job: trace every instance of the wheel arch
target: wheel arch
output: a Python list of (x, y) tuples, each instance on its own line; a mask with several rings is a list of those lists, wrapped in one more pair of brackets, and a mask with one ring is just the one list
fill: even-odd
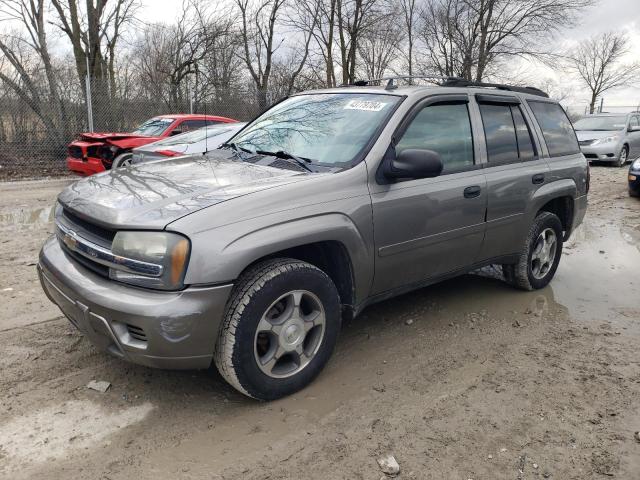
[(346, 246), (342, 242), (334, 240), (324, 240), (300, 245), (276, 251), (255, 260), (245, 268), (243, 272), (249, 269), (255, 264), (271, 258), (290, 258), (306, 262), (317, 267), (328, 275), (335, 285), (339, 295), (343, 313), (343, 317), (352, 318), (355, 310), (355, 282), (352, 261)]
[(577, 188), (575, 182), (571, 179), (564, 179), (544, 185), (538, 190), (534, 196), (535, 213), (533, 219), (541, 212), (545, 211), (555, 214), (559, 218), (563, 228), (564, 234), (563, 240), (566, 241), (572, 232), (575, 207), (575, 199), (577, 195)]

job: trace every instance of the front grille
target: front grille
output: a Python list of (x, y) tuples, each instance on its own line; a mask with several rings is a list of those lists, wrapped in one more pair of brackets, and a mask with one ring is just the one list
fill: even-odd
[(70, 157), (75, 158), (82, 159), (83, 155), (81, 147), (72, 145), (68, 147), (68, 153)]
[(87, 147), (87, 157), (98, 158), (99, 158), (99, 146), (95, 145)]
[(94, 262), (83, 256), (71, 250), (65, 245), (63, 241), (58, 241), (64, 252), (68, 255), (74, 260), (86, 268), (104, 277), (109, 277), (109, 269), (107, 266)]
[(585, 154), (583, 155), (587, 158), (593, 159), (597, 159), (598, 157), (598, 155), (596, 154)]
[(128, 333), (131, 337), (137, 340), (145, 342), (147, 341), (147, 338), (145, 333), (143, 329), (139, 327), (129, 324), (126, 325)]
[(66, 208), (63, 208), (63, 215), (66, 225), (74, 231), (80, 234), (90, 240), (102, 246), (109, 248), (115, 236), (116, 232), (99, 226), (89, 221), (83, 219)]

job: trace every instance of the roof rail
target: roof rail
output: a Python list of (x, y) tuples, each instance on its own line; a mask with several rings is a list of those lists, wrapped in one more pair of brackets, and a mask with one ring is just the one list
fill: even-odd
[(359, 80), (347, 85), (342, 86), (368, 86), (372, 84), (381, 84), (386, 81), (385, 90), (393, 90), (399, 87), (398, 86), (395, 81), (403, 79), (413, 80), (416, 79), (429, 80), (437, 84), (450, 80), (452, 77), (437, 75), (400, 75), (396, 76), (392, 76), (375, 79), (371, 79)]
[(345, 86), (368, 86), (374, 84), (381, 84), (386, 81), (385, 90), (393, 90), (398, 88), (396, 80), (406, 79), (411, 80), (416, 79), (429, 80), (441, 86), (450, 87), (471, 87), (492, 88), (509, 91), (531, 94), (547, 98), (550, 98), (547, 93), (535, 87), (522, 87), (510, 85), (494, 83), (477, 82), (458, 77), (435, 75), (399, 75), (395, 76), (385, 77), (374, 79), (359, 80)]
[(492, 88), (509, 91), (531, 94), (547, 98), (550, 96), (546, 92), (534, 87), (522, 87), (510, 85), (493, 83), (478, 82), (456, 77), (449, 77), (446, 81), (441, 84), (442, 86), (453, 87), (471, 87)]

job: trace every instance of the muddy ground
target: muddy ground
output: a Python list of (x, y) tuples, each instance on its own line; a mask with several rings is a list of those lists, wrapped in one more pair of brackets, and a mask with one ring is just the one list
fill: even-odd
[[(60, 314), (41, 292), (35, 271), (38, 248), (51, 230), (51, 206), (56, 194), (69, 180), (0, 184), (0, 478), (93, 479), (378, 479), (383, 476), (375, 460), (382, 454), (393, 453), (401, 466), (400, 479), (540, 479), (640, 478), (640, 443), (633, 436), (640, 428), (640, 201), (626, 196), (626, 169), (594, 166), (589, 211), (585, 222), (567, 246), (557, 275), (549, 287), (537, 292), (519, 292), (506, 285), (492, 269), (427, 288), (372, 307), (344, 327), (334, 358), (314, 384), (293, 397), (271, 403), (256, 403), (228, 388), (215, 371), (169, 372), (130, 365), (95, 350)], [(85, 388), (89, 380), (108, 380), (112, 387), (104, 394)]]

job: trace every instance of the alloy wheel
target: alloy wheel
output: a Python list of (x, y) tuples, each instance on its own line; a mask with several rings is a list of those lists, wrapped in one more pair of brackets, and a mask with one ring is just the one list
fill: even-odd
[(531, 271), (533, 276), (537, 279), (542, 279), (548, 274), (552, 267), (556, 256), (558, 242), (556, 234), (554, 230), (550, 228), (547, 228), (541, 232), (535, 243), (531, 258)]
[(326, 317), (322, 303), (316, 295), (306, 290), (294, 290), (281, 296), (267, 308), (258, 324), (254, 340), (254, 355), (258, 366), (263, 373), (273, 378), (286, 378), (297, 374), (309, 364), (318, 351), (325, 333)]

